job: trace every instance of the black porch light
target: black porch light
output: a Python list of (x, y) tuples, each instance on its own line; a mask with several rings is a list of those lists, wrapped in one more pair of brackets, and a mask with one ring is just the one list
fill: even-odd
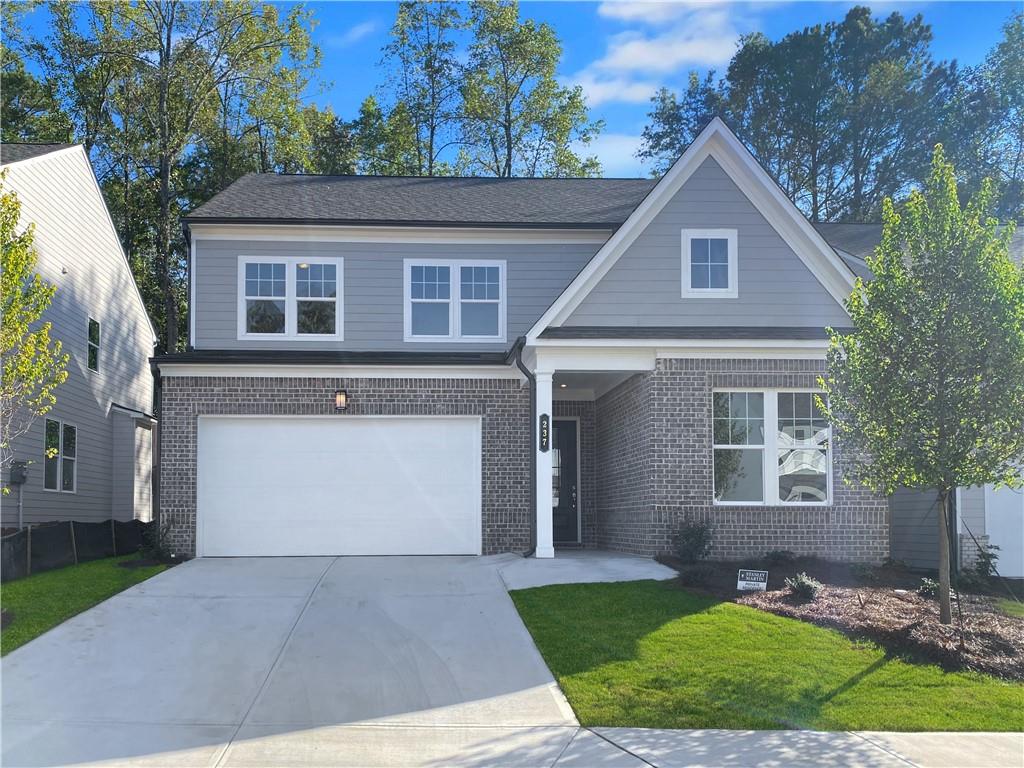
[(348, 396), (346, 390), (339, 389), (335, 391), (335, 412), (343, 412), (347, 409), (348, 403)]

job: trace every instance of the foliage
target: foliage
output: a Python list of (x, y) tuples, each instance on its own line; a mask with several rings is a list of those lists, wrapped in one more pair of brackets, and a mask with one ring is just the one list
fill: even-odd
[(781, 565), (795, 562), (798, 558), (797, 554), (789, 550), (771, 550), (764, 555), (764, 560), (768, 563)]
[(874, 567), (869, 563), (854, 563), (851, 567), (851, 573), (858, 582), (863, 583), (874, 583), (878, 581), (878, 575)]
[(684, 569), (679, 572), (679, 583), (685, 586), (705, 586), (710, 582), (715, 572), (713, 568), (707, 565), (696, 565)]
[(835, 631), (680, 589), (675, 582), (636, 581), (619, 583), (559, 585), (510, 593), (536, 644), (583, 725), (658, 728), (689, 728), (934, 731), (945, 730), (1020, 731), (1024, 726), (1024, 687), (976, 673), (947, 672), (934, 665), (912, 663), (890, 655), (874, 643), (853, 641)]
[(915, 190), (900, 213), (890, 200), (885, 203), (882, 242), (868, 262), (875, 279), (859, 282), (847, 303), (853, 333), (832, 332), (826, 376), (819, 382), (829, 398), (822, 406), (848, 458), (847, 479), (859, 481), (878, 493), (890, 494), (900, 487), (936, 491), (939, 499), (941, 619), (950, 621), (948, 544), (949, 498), (956, 488), (989, 484), (1020, 485), (1019, 463), (1024, 456), (1024, 272), (1007, 256), (1013, 225), (1002, 227), (992, 216), (992, 186), (986, 183), (964, 208), (959, 203), (955, 175), (940, 146), (935, 149), (932, 174), (923, 190)]
[(983, 544), (979, 546), (975, 561), (972, 569), (980, 576), (986, 579), (989, 579), (998, 575), (998, 571), (997, 566), (999, 546), (990, 544)]
[(48, 412), (56, 401), (55, 389), (66, 380), (68, 356), (62, 352), (60, 341), (50, 341), (50, 322), (41, 322), (42, 315), (50, 305), (56, 288), (34, 272), (37, 258), (33, 243), (34, 225), (20, 226), (21, 205), (15, 192), (4, 189), (4, 175), (0, 175), (0, 315), (3, 319), (0, 329), (0, 470), (6, 471), (13, 458), (13, 440), (28, 432), (36, 418)]
[(651, 162), (656, 174), (664, 172), (712, 115), (719, 114), (730, 122), (787, 194), (813, 220), (877, 220), (884, 197), (901, 198), (928, 176), (927, 147), (942, 141), (964, 176), (965, 191), (977, 192), (985, 175), (996, 179), (1001, 193), (997, 213), (1008, 220), (1024, 214), (1024, 12), (1013, 15), (1004, 28), (1003, 38), (980, 66), (963, 70), (953, 62), (935, 62), (930, 52), (932, 32), (920, 15), (905, 19), (899, 12), (875, 19), (867, 7), (850, 8), (843, 20), (807, 27), (772, 41), (760, 32), (743, 36), (721, 82), (691, 74), (685, 91), (678, 95), (663, 88), (654, 96), (638, 157)]
[(383, 111), (374, 97), (369, 95), (362, 104), (355, 125), (359, 156), (359, 168), (362, 173), (374, 175), (417, 175), (417, 147), (416, 128), (405, 105), (400, 103), (388, 114)]
[(555, 75), (561, 54), (561, 44), (550, 25), (520, 18), (516, 0), (481, 0), (472, 5), (473, 41), (469, 48), (469, 62), (463, 75), (463, 148), (459, 164), (469, 171), (501, 177), (522, 176), (595, 176), (601, 174), (597, 157), (580, 157), (573, 145), (587, 146), (601, 129), (602, 123), (590, 121), (581, 86), (568, 88), (558, 85)]
[(705, 521), (696, 521), (687, 519), (681, 522), (677, 530), (674, 543), (676, 556), (684, 563), (691, 563), (706, 559), (710, 552), (713, 535), (713, 526)]
[(933, 579), (927, 577), (923, 577), (916, 591), (919, 596), (930, 598), (935, 598), (938, 596), (940, 587), (939, 582)]
[(135, 554), (99, 560), (36, 574), (2, 585), (2, 609), (11, 613), (12, 621), (0, 634), (1, 654), (6, 654), (77, 614), (142, 581), (164, 570), (166, 566), (159, 565), (128, 568), (120, 567), (119, 563), (139, 558)]
[(787, 577), (784, 582), (793, 595), (804, 601), (809, 601), (815, 599), (822, 588), (822, 583), (811, 577), (805, 572), (801, 572), (792, 577)]

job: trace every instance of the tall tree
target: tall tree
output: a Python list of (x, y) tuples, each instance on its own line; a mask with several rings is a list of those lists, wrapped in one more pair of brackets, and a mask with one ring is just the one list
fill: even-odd
[(1003, 38), (988, 55), (981, 74), (991, 91), (996, 110), (985, 158), (985, 166), (991, 168), (1000, 190), (1000, 214), (1024, 222), (1024, 12), (1019, 12), (1008, 20), (1003, 30)]
[(459, 122), (461, 114), (461, 67), (457, 57), (456, 33), (465, 27), (465, 22), (457, 5), (441, 0), (437, 2), (406, 0), (400, 3), (396, 19), (391, 30), (391, 40), (385, 48), (385, 62), (391, 69), (389, 80), (391, 94), (408, 112), (416, 137), (416, 174), (430, 176), (447, 173), (451, 165), (441, 161), (442, 154), (459, 143)]
[(0, 470), (5, 473), (13, 458), (12, 441), (27, 432), (37, 417), (48, 412), (56, 401), (54, 390), (66, 380), (68, 355), (62, 352), (60, 341), (50, 341), (50, 322), (42, 322), (42, 315), (50, 305), (56, 289), (35, 273), (34, 225), (20, 222), (20, 204), (14, 192), (3, 188), (4, 177), (0, 174), (0, 249), (4, 257), (0, 261), (0, 342)]
[(658, 176), (664, 173), (713, 117), (722, 113), (723, 92), (721, 86), (715, 83), (715, 71), (708, 72), (702, 80), (695, 71), (690, 71), (687, 89), (679, 96), (664, 86), (651, 98), (652, 108), (649, 114), (650, 122), (643, 130), (642, 143), (637, 155), (640, 159), (653, 164), (653, 173)]
[(359, 115), (355, 123), (356, 141), (359, 157), (359, 170), (363, 173), (373, 175), (419, 175), (416, 129), (409, 111), (402, 102), (397, 103), (388, 115), (384, 113), (374, 96), (368, 96), (360, 107)]
[(472, 42), (462, 90), (464, 105), (464, 146), (460, 162), (468, 170), (502, 177), (521, 176), (587, 176), (600, 174), (600, 166), (596, 156), (581, 157), (576, 147), (587, 147), (603, 127), (602, 122), (591, 122), (581, 87), (563, 88), (556, 82), (555, 73), (561, 54), (561, 45), (551, 26), (531, 20), (520, 20), (518, 3), (513, 0), (481, 0), (472, 6)]
[(827, 395), (826, 412), (851, 464), (851, 475), (876, 491), (889, 494), (901, 487), (932, 491), (937, 495), (939, 540), (940, 621), (950, 623), (950, 506), (957, 487), (1020, 483), (1019, 466), (1024, 456), (1024, 270), (1008, 257), (1013, 224), (1003, 227), (990, 215), (994, 206), (993, 185), (987, 181), (964, 208), (959, 202), (954, 171), (937, 145), (931, 174), (923, 190), (914, 190), (901, 212), (886, 198), (882, 242), (869, 262), (874, 278), (859, 283), (847, 302), (853, 333), (832, 333), (827, 374), (820, 382)]
[(175, 224), (182, 191), (180, 168), (201, 133), (217, 123), (218, 109), (227, 101), (239, 99), (246, 114), (265, 123), (294, 115), (309, 73), (317, 64), (319, 53), (310, 41), (308, 15), (300, 5), (281, 15), (277, 6), (245, 0), (229, 3), (192, 3), (181, 0), (150, 0), (146, 2), (97, 2), (84, 6), (54, 5), (56, 39), (50, 49), (57, 54), (49, 61), (52, 78), (61, 79), (88, 144), (95, 130), (96, 142), (114, 144), (130, 132), (133, 142), (123, 142), (132, 159), (132, 173), (139, 173), (155, 187), (156, 209), (145, 214), (153, 231), (152, 244), (156, 278), (163, 301), (162, 312), (152, 312), (163, 325), (163, 348), (176, 350), (183, 330), (180, 311), (184, 272), (182, 243)]

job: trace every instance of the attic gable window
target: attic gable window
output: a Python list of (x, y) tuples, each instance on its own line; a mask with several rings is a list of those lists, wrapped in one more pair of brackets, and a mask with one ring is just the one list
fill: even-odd
[(733, 229), (683, 229), (682, 234), (682, 298), (736, 298), (738, 294), (738, 276), (737, 231)]

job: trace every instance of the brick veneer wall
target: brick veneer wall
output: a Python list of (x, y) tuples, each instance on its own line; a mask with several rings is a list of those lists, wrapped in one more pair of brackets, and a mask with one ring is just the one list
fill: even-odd
[(592, 548), (597, 546), (596, 529), (596, 517), (597, 493), (595, 481), (595, 407), (593, 402), (585, 401), (562, 401), (554, 400), (553, 405), (553, 418), (575, 417), (579, 419), (579, 436), (580, 488), (579, 492), (581, 520), (581, 542), (584, 547)]
[[(478, 415), (482, 417), (482, 538), (484, 554), (528, 550), (532, 545), (530, 466), (530, 390), (513, 379), (437, 379), (186, 377), (162, 378), (160, 484), (159, 502), (162, 524), (171, 526), (168, 536), (171, 548), (180, 555), (195, 555), (197, 417), (203, 415), (265, 414), (270, 415), (323, 415), (343, 419), (350, 415)], [(343, 414), (334, 413), (334, 390), (348, 390), (349, 410)]]
[[(715, 528), (711, 557), (719, 559), (735, 559), (781, 548), (836, 560), (878, 562), (888, 555), (888, 506), (886, 500), (862, 488), (844, 484), (841, 446), (833, 446), (833, 504), (825, 507), (754, 506), (714, 507), (711, 424), (712, 390), (721, 387), (814, 387), (824, 362), (809, 360), (728, 360), (662, 359), (651, 374), (638, 375), (597, 402), (599, 496), (598, 529), (602, 546), (650, 555), (669, 550), (680, 519), (708, 520)], [(627, 460), (629, 478), (609, 472), (623, 452), (631, 457), (639, 442), (646, 443), (647, 466), (633, 458)], [(602, 480), (609, 486), (607, 498), (601, 493)]]

